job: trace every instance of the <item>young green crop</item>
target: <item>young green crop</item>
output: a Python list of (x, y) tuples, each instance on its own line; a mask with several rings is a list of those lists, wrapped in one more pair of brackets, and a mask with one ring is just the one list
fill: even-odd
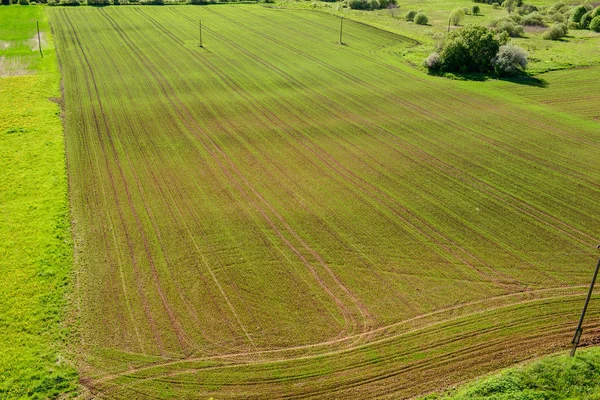
[[(59, 47), (65, 92), (67, 153), (78, 256), (84, 382), (101, 395), (117, 397), (242, 397), (269, 396), (373, 397), (383, 395), (412, 396), (528, 358), (564, 348), (582, 302), (600, 221), (597, 124), (478, 82), (456, 82), (428, 76), (408, 66), (400, 55), (415, 43), (407, 38), (344, 19), (344, 46), (339, 43), (340, 20), (326, 14), (244, 6), (49, 8)], [(199, 47), (199, 19), (203, 28), (203, 48)], [(510, 344), (519, 354), (503, 351)]]

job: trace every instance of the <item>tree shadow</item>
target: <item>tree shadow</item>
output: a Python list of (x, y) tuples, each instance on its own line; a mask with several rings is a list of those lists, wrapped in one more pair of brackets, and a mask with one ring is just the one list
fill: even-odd
[(521, 85), (536, 87), (545, 88), (548, 86), (548, 82), (546, 80), (531, 76), (527, 75), (522, 76), (510, 77), (499, 78), (499, 80)]
[(492, 73), (454, 73), (448, 72), (442, 73), (429, 71), (429, 75), (442, 77), (453, 80), (482, 82), (494, 79), (521, 85), (544, 88), (548, 86), (548, 82), (546, 80), (535, 77), (523, 72), (515, 76), (507, 77), (499, 76)]

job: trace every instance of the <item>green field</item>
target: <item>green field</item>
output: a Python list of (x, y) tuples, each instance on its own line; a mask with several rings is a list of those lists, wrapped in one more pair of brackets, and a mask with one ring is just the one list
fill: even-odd
[[(64, 296), (69, 293), (72, 271), (72, 244), (69, 226), (63, 132), (56, 100), (61, 96), (59, 88), (60, 76), (57, 66), (53, 43), (43, 8), (27, 7), (0, 7), (0, 116), (0, 399), (39, 399), (52, 398), (76, 388), (77, 374), (66, 356), (65, 342), (69, 333), (65, 326), (67, 302)], [(36, 32), (36, 20), (40, 20), (44, 58), (37, 51), (37, 43), (33, 39)]]
[[(111, 398), (349, 397), (410, 396), (427, 393), (514, 363), (567, 347), (594, 266), (600, 225), (599, 180), (600, 126), (593, 120), (529, 98), (539, 88), (507, 82), (456, 82), (428, 76), (407, 66), (400, 54), (415, 43), (406, 38), (347, 20), (343, 45), (337, 44), (339, 20), (324, 13), (239, 6), (48, 8), (57, 41), (63, 76), (67, 150), (76, 255), (78, 314), (82, 337), (77, 351), (84, 384), (95, 394)], [(600, 334), (598, 299), (593, 300), (584, 341)], [(204, 48), (198, 48), (198, 19), (204, 25)]]
[[(303, 9), (310, 9), (345, 17), (409, 37), (417, 43), (398, 52), (410, 63), (425, 70), (422, 64), (424, 59), (431, 53), (436, 50), (436, 46), (443, 42), (447, 34), (449, 14), (456, 9), (470, 9), (475, 3), (471, 0), (397, 0), (398, 7), (394, 15), (387, 9), (371, 11), (364, 11), (341, 8), (337, 2), (282, 0), (276, 2), (276, 7)], [(566, 38), (558, 41), (542, 40), (542, 33), (548, 28), (532, 27), (525, 27), (524, 37), (510, 39), (511, 43), (518, 45), (527, 51), (529, 55), (528, 73), (537, 74), (556, 70), (587, 66), (596, 66), (600, 64), (600, 33), (587, 30), (570, 30)], [(492, 22), (507, 17), (508, 13), (504, 8), (493, 8), (490, 4), (477, 3), (482, 12), (478, 15), (466, 14), (458, 26), (450, 26), (451, 30), (461, 29), (470, 25), (477, 25), (489, 27)], [(420, 25), (404, 20), (404, 14), (410, 10), (420, 10), (428, 16), (430, 22), (426, 25)], [(527, 4), (544, 5), (548, 6), (555, 3), (554, 1), (537, 0), (523, 2)], [(581, 1), (566, 1), (567, 4), (581, 4)]]

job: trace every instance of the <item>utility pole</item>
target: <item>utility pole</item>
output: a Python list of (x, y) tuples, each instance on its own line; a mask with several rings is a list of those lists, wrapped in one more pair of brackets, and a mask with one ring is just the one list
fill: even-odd
[(43, 59), (43, 54), (41, 46), (41, 40), (39, 26), (39, 21), (36, 21), (37, 30), (38, 38), (38, 45), (41, 56)]
[(587, 308), (591, 298), (596, 279), (600, 269), (600, 259), (599, 259), (591, 282), (586, 300), (579, 320), (578, 325), (573, 338), (572, 341), (573, 346), (569, 356), (574, 357), (577, 347), (579, 343), (582, 332), (583, 332), (582, 325)]
[(200, 19), (199, 21), (199, 47), (203, 48), (202, 37), (202, 23)]
[(342, 44), (343, 44), (343, 38), (342, 40), (343, 30), (343, 21), (344, 19), (342, 15), (340, 22), (340, 36), (339, 43)]

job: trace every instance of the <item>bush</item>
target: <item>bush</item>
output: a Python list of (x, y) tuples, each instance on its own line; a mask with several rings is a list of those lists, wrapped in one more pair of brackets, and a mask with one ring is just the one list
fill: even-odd
[(442, 62), (441, 71), (456, 72), (462, 73), (477, 72), (485, 73), (492, 71), (492, 66), (491, 61), (498, 51), (500, 46), (499, 42), (494, 36), (493, 32), (485, 27), (477, 26), (471, 26), (458, 31), (451, 32), (447, 40), (442, 47), (440, 54)]
[(496, 2), (493, 2), (492, 4), (492, 8), (494, 9), (498, 9), (500, 8), (500, 4)]
[(563, 37), (567, 34), (568, 30), (565, 24), (563, 23), (558, 23), (553, 25), (550, 29), (546, 31), (542, 34), (542, 38), (546, 40), (557, 40)]
[(568, 11), (568, 6), (563, 2), (557, 2), (548, 8), (548, 12), (551, 13), (563, 13), (567, 11)]
[(424, 66), (428, 68), (431, 71), (437, 71), (441, 68), (442, 64), (442, 61), (440, 55), (436, 52), (434, 52), (429, 55), (424, 61)]
[(78, 0), (60, 0), (60, 1), (58, 4), (62, 6), (78, 6), (80, 5), (80, 1)]
[(590, 21), (594, 18), (591, 16), (591, 12), (587, 11), (589, 12), (586, 13), (582, 16), (579, 24), (580, 24), (581, 29), (585, 29), (589, 28)]
[(531, 12), (535, 12), (539, 11), (537, 7), (535, 5), (525, 4), (517, 9), (519, 15), (525, 15), (533, 13)]
[(410, 21), (414, 21), (414, 19), (418, 12), (414, 10), (409, 10), (405, 15), (405, 20)]
[(352, 9), (365, 10), (367, 9), (369, 5), (367, 0), (348, 0), (348, 6)]
[(598, 16), (600, 16), (600, 6), (598, 6), (598, 7), (594, 9), (591, 13), (592, 19)]
[(569, 21), (567, 26), (569, 30), (577, 30), (581, 29), (581, 25), (578, 23), (573, 21)]
[(428, 18), (424, 13), (420, 12), (415, 16), (414, 21), (415, 23), (421, 25), (427, 25), (428, 21)]
[(547, 26), (543, 16), (537, 12), (533, 12), (533, 13), (526, 15), (522, 18), (521, 23), (526, 26), (534, 26), (543, 27)]
[(18, 0), (18, 4), (21, 5), (28, 5), (30, 4), (29, 1), (30, 0)]
[(465, 14), (463, 10), (461, 9), (456, 9), (451, 12), (451, 13), (449, 17), (449, 22), (453, 25), (459, 25), (460, 21), (464, 18)]
[(600, 32), (600, 16), (596, 16), (596, 17), (592, 19), (589, 26), (590, 30), (597, 32)]
[(474, 15), (478, 15), (480, 12), (480, 7), (478, 5), (474, 5), (472, 8), (472, 14)]
[(527, 61), (528, 54), (521, 48), (514, 45), (505, 45), (500, 47), (498, 53), (492, 60), (492, 64), (496, 73), (501, 76), (513, 76), (524, 70), (527, 66), (528, 60)]
[(520, 37), (524, 35), (524, 30), (523, 26), (519, 25), (512, 21), (507, 19), (499, 20), (495, 25), (495, 32), (500, 33), (505, 32), (511, 37)]
[(555, 14), (551, 14), (551, 18), (553, 22), (561, 22), (561, 23), (566, 21), (566, 19), (564, 15), (560, 13), (553, 13)]
[(581, 5), (574, 8), (571, 13), (571, 17), (570, 19), (571, 21), (579, 23), (583, 15), (588, 12), (588, 11), (585, 6)]

